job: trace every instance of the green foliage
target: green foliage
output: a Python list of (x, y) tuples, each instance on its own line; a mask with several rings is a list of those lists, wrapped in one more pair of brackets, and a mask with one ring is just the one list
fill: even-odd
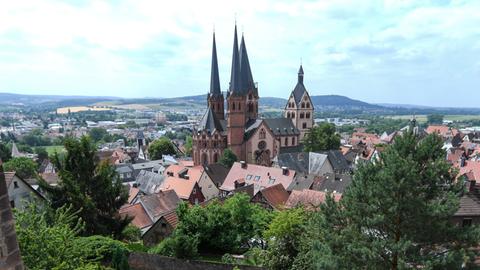
[(149, 250), (149, 253), (179, 258), (194, 258), (198, 256), (198, 237), (194, 235), (188, 235), (180, 233), (174, 233), (173, 235), (165, 239), (160, 243), (156, 246)]
[(23, 179), (26, 179), (35, 178), (37, 174), (37, 170), (38, 164), (31, 159), (26, 157), (18, 157), (12, 159), (5, 163), (4, 162), (4, 167), (5, 171), (15, 171), (18, 176)]
[[(4, 162), (6, 162), (10, 160), (11, 158), (11, 151), (9, 147), (7, 147), (7, 145), (1, 142), (0, 143), (0, 159)], [(4, 134), (2, 133), (1, 133), (2, 135)]]
[(223, 154), (219, 160), (218, 163), (228, 168), (231, 168), (233, 165), (238, 159), (231, 149), (228, 148), (224, 150)]
[(381, 133), (386, 132), (389, 134), (402, 128), (408, 125), (409, 124), (409, 120), (405, 119), (395, 119), (387, 117), (372, 117), (374, 118), (369, 118), (370, 122), (366, 127), (366, 132), (378, 134), (383, 134)]
[(35, 129), (23, 137), (21, 142), (31, 147), (42, 146), (46, 146), (51, 145), (51, 141), (49, 137), (45, 136), (43, 136), (43, 130), (39, 129)]
[(36, 147), (34, 150), (35, 154), (37, 154), (38, 161), (41, 163), (43, 160), (48, 159), (48, 152), (47, 152), (45, 147)]
[(340, 145), (340, 136), (336, 132), (335, 125), (328, 123), (321, 123), (321, 124), (310, 129), (310, 130), (306, 135), (303, 141), (304, 147), (304, 151), (309, 152), (314, 152), (339, 149)]
[(74, 241), (76, 248), (82, 251), (81, 257), (87, 259), (91, 261), (97, 261), (105, 263), (111, 262), (112, 266), (116, 264), (122, 265), (124, 260), (128, 257), (128, 250), (124, 243), (107, 237), (95, 235), (96, 236), (82, 237), (77, 237)]
[(103, 138), (109, 135), (106, 129), (98, 127), (94, 127), (89, 130), (88, 134), (94, 143), (100, 142)]
[(129, 225), (125, 227), (125, 228), (122, 232), (122, 240), (129, 242), (137, 242), (141, 240), (141, 232), (139, 228), (135, 226), (131, 225)]
[(127, 252), (123, 249), (117, 246), (114, 250), (112, 257), (112, 267), (117, 270), (129, 270), (130, 268), (128, 262), (128, 252)]
[(149, 156), (151, 160), (154, 160), (161, 159), (163, 155), (172, 155), (176, 154), (176, 150), (174, 146), (171, 141), (167, 138), (163, 137), (159, 139), (154, 141), (149, 145), (148, 150)]
[(47, 191), (52, 203), (53, 207), (57, 208), (70, 203), (75, 209), (80, 211), (79, 215), (86, 223), (85, 235), (92, 235), (96, 234), (105, 235), (112, 235), (116, 238), (120, 237), (123, 230), (128, 224), (130, 220), (118, 217), (118, 209), (128, 200), (128, 193), (126, 189), (123, 185), (114, 168), (106, 162), (99, 163), (96, 157), (96, 152), (95, 148), (88, 137), (83, 137), (79, 140), (68, 138), (65, 142), (66, 153), (62, 159), (56, 154), (54, 159), (61, 180), (57, 186), (51, 186), (43, 180), (39, 182), (40, 186)]
[(183, 114), (175, 113), (167, 113), (166, 116), (167, 121), (187, 121), (188, 119), (187, 115)]
[(444, 116), (440, 114), (429, 114), (431, 115), (427, 115), (427, 123), (430, 124), (442, 124), (444, 119)]
[(298, 253), (299, 253), (301, 237), (306, 230), (307, 214), (302, 208), (297, 208), (293, 209), (287, 210), (278, 213), (264, 233), (265, 238), (268, 239), (268, 248), (265, 254), (264, 264), (270, 269), (284, 269), (286, 270), (291, 269), (293, 263)]
[(311, 258), (311, 267), (322, 269), (405, 269), (413, 267), (427, 269), (460, 269), (463, 263), (470, 263), (472, 259), (470, 247), (478, 245), (480, 233), (478, 226), (462, 228), (453, 225), (450, 220), (459, 207), (459, 194), (462, 188), (461, 183), (455, 182), (455, 176), (445, 158), (442, 140), (434, 134), (420, 140), (411, 133), (407, 133), (401, 137), (397, 137), (394, 144), (388, 147), (381, 157), (381, 162), (364, 164), (359, 167), (350, 186), (343, 195), (342, 200), (337, 204), (330, 197), (311, 222), (310, 234), (302, 258)]
[(176, 237), (185, 236), (198, 239), (198, 248), (200, 251), (229, 252), (238, 252), (243, 246), (247, 245), (252, 238), (259, 239), (272, 217), (271, 213), (255, 204), (250, 204), (248, 195), (242, 194), (236, 194), (223, 202), (213, 201), (204, 207), (200, 206), (195, 206), (190, 208), (185, 204), (180, 205), (177, 211), (180, 220), (175, 232)]
[(192, 154), (193, 139), (192, 138), (189, 134), (186, 138), (186, 141), (184, 146), (185, 150), (185, 155), (187, 156), (191, 156)]

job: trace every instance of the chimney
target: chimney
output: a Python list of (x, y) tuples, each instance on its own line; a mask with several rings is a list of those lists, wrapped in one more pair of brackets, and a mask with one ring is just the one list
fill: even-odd
[(135, 188), (137, 188), (138, 187), (138, 183), (133, 183), (132, 187)]
[(466, 158), (462, 155), (460, 159), (460, 167), (464, 167), (465, 165)]
[(247, 167), (247, 165), (245, 161), (241, 161), (240, 160), (241, 168), (246, 169)]
[(283, 168), (282, 166), (282, 174), (284, 175), (288, 175), (289, 170), (288, 169), (288, 168), (284, 166)]
[(184, 179), (189, 180), (189, 175), (184, 175)]

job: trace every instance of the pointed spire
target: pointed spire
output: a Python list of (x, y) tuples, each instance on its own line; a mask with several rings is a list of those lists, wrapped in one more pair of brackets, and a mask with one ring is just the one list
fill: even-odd
[(251, 70), (250, 66), (247, 52), (246, 48), (245, 41), (243, 34), (242, 33), (242, 37), (239, 54), (240, 66), (240, 88), (243, 94), (250, 90), (255, 90), (255, 87)]
[(304, 73), (302, 65), (301, 64), (298, 72), (298, 83), (304, 84), (303, 83), (303, 81)]
[(237, 27), (235, 22), (234, 39), (233, 49), (232, 58), (232, 63), (231, 72), (230, 87), (229, 89), (232, 93), (239, 90), (240, 78), (240, 67), (238, 49), (238, 48)]
[(221, 91), (219, 77), (219, 73), (217, 55), (216, 48), (215, 33), (214, 31), (213, 36), (212, 56), (211, 71), (210, 92), (211, 95), (216, 96), (221, 95)]

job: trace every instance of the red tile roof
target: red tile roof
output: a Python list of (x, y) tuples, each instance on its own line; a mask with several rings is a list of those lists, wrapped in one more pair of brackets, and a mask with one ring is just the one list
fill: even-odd
[(459, 176), (462, 175), (467, 175), (468, 178), (469, 176), (469, 180), (475, 180), (478, 182), (480, 182), (480, 161), (466, 161), (464, 167), (460, 167), (459, 170)]
[[(300, 191), (296, 190), (293, 190), (285, 204), (286, 208), (293, 208), (302, 205), (308, 208), (317, 208), (320, 204), (324, 203), (326, 199), (327, 193), (321, 191), (309, 190), (305, 189)], [(334, 199), (335, 201), (339, 201), (342, 195), (339, 193), (333, 193)]]
[(189, 180), (181, 178), (176, 177), (168, 176), (164, 181), (161, 186), (162, 191), (163, 190), (174, 190), (178, 196), (179, 197), (183, 199), (189, 199), (191, 194), (194, 187), (197, 182), (194, 180)]
[(172, 175), (175, 177), (179, 177), (179, 173), (186, 171), (188, 173), (186, 173), (189, 177), (190, 180), (199, 181), (202, 174), (204, 170), (202, 166), (188, 167), (182, 165), (178, 165), (174, 164), (172, 165), (171, 165), (165, 170), (164, 174), (167, 175)]
[(119, 211), (120, 216), (124, 217), (128, 216), (133, 218), (132, 222), (131, 223), (136, 227), (140, 229), (147, 227), (152, 225), (152, 221), (141, 204), (137, 202), (137, 204), (126, 206), (121, 208)]
[(450, 127), (441, 125), (431, 125), (427, 127), (426, 132), (428, 134), (437, 133), (443, 137), (454, 136), (458, 134), (460, 132), (456, 129), (451, 129)]
[(276, 209), (285, 204), (289, 197), (289, 195), (285, 188), (284, 188), (282, 184), (277, 184), (264, 189), (260, 191), (262, 195), (271, 206)]
[(130, 203), (135, 199), (139, 192), (139, 189), (135, 187), (130, 187), (129, 192), (128, 204), (129, 203)]
[(239, 179), (243, 179), (247, 185), (254, 184), (255, 195), (259, 190), (281, 183), (285, 189), (291, 184), (295, 176), (296, 172), (292, 170), (287, 169), (285, 174), (283, 173), (283, 169), (279, 168), (269, 167), (251, 164), (245, 164), (243, 169), (241, 162), (235, 162), (228, 174), (224, 182), (220, 188), (221, 190), (230, 191), (235, 190), (235, 181), (238, 181)]

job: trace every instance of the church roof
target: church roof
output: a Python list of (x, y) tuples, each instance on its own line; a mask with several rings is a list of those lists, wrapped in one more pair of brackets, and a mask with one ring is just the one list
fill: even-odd
[(242, 37), (239, 54), (240, 70), (240, 92), (244, 94), (246, 94), (249, 90), (253, 90), (255, 95), (258, 96), (258, 94), (253, 78), (250, 66), (247, 52), (245, 42), (244, 36), (242, 34)]
[(284, 118), (273, 118), (269, 119), (264, 119), (267, 125), (275, 136), (293, 135), (297, 135), (300, 134), (299, 130), (294, 126), (291, 120), (292, 119)]
[(301, 99), (306, 91), (307, 91), (303, 83), (303, 80), (304, 74), (302, 65), (301, 64), (298, 74), (298, 80), (297, 84), (294, 89), (292, 93), (296, 104), (298, 105), (301, 101)]
[(215, 34), (214, 32), (213, 37), (212, 56), (211, 71), (210, 92), (211, 95), (217, 96), (222, 94), (221, 91), (220, 85), (219, 74), (218, 64), (216, 48)]
[(208, 107), (205, 113), (200, 121), (198, 126), (197, 129), (199, 131), (206, 131), (212, 133), (216, 130), (220, 132), (223, 131), (222, 125), (221, 124), (215, 116), (215, 115), (210, 107)]
[(232, 57), (231, 76), (230, 82), (230, 86), (229, 90), (231, 94), (237, 94), (237, 90), (238, 92), (240, 88), (240, 68), (238, 43), (237, 34), (237, 28), (235, 24), (234, 37), (234, 41)]

